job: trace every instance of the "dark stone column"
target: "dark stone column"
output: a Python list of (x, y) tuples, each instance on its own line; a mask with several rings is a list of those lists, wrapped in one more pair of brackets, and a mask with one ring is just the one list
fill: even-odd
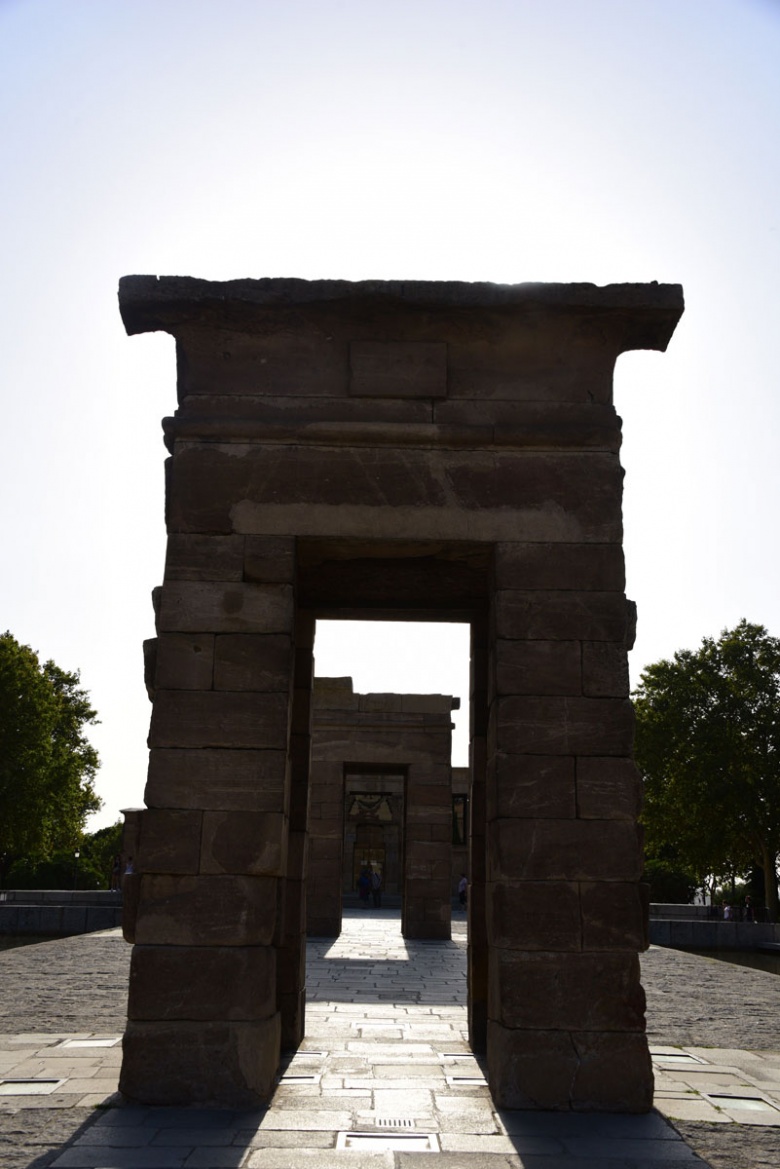
[(471, 634), (470, 686), (470, 819), (468, 921), (468, 1012), (470, 1044), (475, 1052), (484, 1052), (486, 1048), (488, 992), (488, 956), (485, 909), (486, 881), (486, 771), (487, 749), (487, 676), (488, 648), (486, 619), (472, 621)]
[(148, 679), (154, 702), (150, 735), (151, 751), (145, 810), (139, 817), (136, 864), (138, 892), (121, 1088), (129, 1098), (152, 1104), (200, 1103), (253, 1105), (269, 1098), (280, 1059), (280, 1017), (277, 1010), (277, 909), (288, 866), (289, 834), (288, 752), (293, 660), (292, 540), (172, 534), (169, 539), (165, 583), (159, 595), (157, 644)]

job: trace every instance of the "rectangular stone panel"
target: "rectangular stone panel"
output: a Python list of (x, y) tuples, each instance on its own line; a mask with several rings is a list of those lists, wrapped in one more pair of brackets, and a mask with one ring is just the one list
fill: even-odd
[(496, 638), (527, 640), (575, 640), (606, 641), (624, 643), (629, 626), (629, 613), (624, 594), (608, 592), (546, 591), (510, 590), (497, 591), (494, 598), (494, 622)]
[(511, 696), (497, 699), (492, 705), (488, 741), (489, 751), (516, 754), (625, 756), (631, 754), (634, 734), (634, 711), (629, 700), (576, 697), (541, 697)]
[(190, 581), (168, 581), (163, 588), (158, 623), (158, 632), (275, 633), (288, 633), (292, 630), (293, 610), (291, 588), (287, 585)]
[(149, 809), (142, 812), (140, 836), (135, 864), (136, 870), (141, 873), (193, 874), (198, 872), (203, 817), (200, 811)]
[(486, 820), (508, 817), (560, 819), (577, 817), (575, 759), (563, 756), (515, 755), (498, 752), (489, 758), (486, 775)]
[(346, 395), (348, 374), (348, 348), (345, 340), (335, 338), (330, 329), (313, 328), (307, 331), (288, 328), (264, 330), (262, 334), (231, 329), (212, 330), (199, 323), (177, 327), (178, 398), (180, 402), (192, 395), (213, 395), (217, 386), (220, 395), (258, 396), (337, 397)]
[(288, 699), (286, 694), (274, 693), (169, 691), (157, 690), (151, 722), (149, 741), (150, 747), (171, 748), (254, 748), (285, 749), (288, 739)]
[(285, 750), (154, 749), (150, 753), (150, 763), (144, 799), (149, 808), (159, 807), (259, 811), (283, 811), (285, 804), (285, 783), (287, 755)]
[(648, 948), (648, 920), (649, 904), (646, 885), (603, 881), (599, 882), (583, 882), (580, 886), (582, 914), (583, 949), (587, 951), (598, 950), (617, 950), (642, 951)]
[(287, 693), (291, 690), (294, 658), (292, 639), (288, 634), (259, 635), (255, 634), (219, 634), (214, 640), (214, 689), (229, 691), (277, 691)]
[(288, 825), (286, 817), (276, 812), (222, 811), (206, 811), (203, 815), (203, 831), (200, 872), (210, 874), (243, 874), (259, 876), (285, 876), (287, 869), (287, 847)]
[(518, 884), (489, 884), (486, 889), (487, 903), (487, 934), (490, 946), (527, 951), (580, 951), (582, 947), (582, 925), (578, 884), (574, 882), (550, 881), (525, 881)]
[(630, 691), (628, 660), (626, 645), (621, 642), (608, 642), (584, 642), (582, 648), (582, 666), (583, 694), (595, 697), (613, 697), (628, 698)]
[(131, 1020), (253, 1020), (270, 1018), (276, 1010), (276, 951), (270, 946), (232, 947), (135, 946), (132, 952), (129, 985), (128, 1016)]
[(163, 633), (157, 639), (155, 674), (155, 688), (159, 690), (174, 689), (197, 690), (207, 690), (212, 688), (214, 671), (214, 636), (210, 634), (185, 634)]
[(222, 1022), (183, 1021), (163, 1022), (130, 1021), (124, 1036), (120, 1090), (129, 1101), (139, 1100), (145, 1104), (250, 1108), (266, 1103), (274, 1090), (280, 1050), (280, 1019), (277, 1013), (270, 1018), (257, 1021)]
[(495, 641), (493, 649), (493, 682), (489, 692), (491, 696), (526, 695), (565, 695), (578, 696), (582, 694), (582, 663), (581, 643), (577, 641), (553, 640), (510, 640), (500, 639)]
[(262, 946), (271, 944), (276, 922), (276, 879), (271, 877), (233, 876), (168, 876), (143, 874), (142, 878), (136, 929), (137, 944), (184, 946)]
[(631, 758), (601, 757), (580, 757), (576, 763), (577, 797), (577, 815), (582, 819), (619, 819), (635, 821), (641, 809), (642, 790), (638, 769)]
[(621, 544), (618, 540), (613, 543), (497, 543), (494, 552), (494, 586), (496, 590), (540, 590), (588, 592), (623, 593), (625, 589), (624, 553)]
[(625, 953), (535, 953), (495, 948), (489, 954), (489, 1017), (505, 1025), (522, 1029), (597, 1031), (645, 1031), (645, 995), (641, 986), (638, 957)]
[(176, 580), (222, 581), (241, 581), (243, 577), (244, 548), (245, 537), (237, 535), (211, 535), (171, 533), (168, 537), (165, 570), (165, 581)]
[(639, 833), (635, 824), (626, 821), (522, 820), (495, 820), (488, 823), (488, 881), (554, 880), (573, 881), (640, 881), (642, 867)]
[(352, 341), (350, 345), (350, 395), (357, 397), (423, 398), (441, 398), (447, 395), (447, 347), (445, 343), (429, 342), (402, 342)]
[(449, 399), (507, 400), (549, 402), (612, 403), (612, 378), (616, 351), (604, 342), (603, 330), (599, 321), (587, 322), (583, 315), (576, 323), (559, 315), (553, 318), (545, 312), (530, 312), (522, 318), (508, 315), (499, 325), (495, 318), (481, 336), (455, 334), (449, 345)]
[(636, 1032), (593, 1033), (513, 1029), (491, 1020), (488, 1024), (487, 1047), (488, 1072), (493, 1098), (497, 1106), (512, 1109), (538, 1109), (642, 1113), (652, 1108), (653, 1090), (652, 1066), (645, 1036)]
[(464, 540), (472, 537), (474, 528), (466, 513), (478, 512), (481, 539), (611, 543), (621, 539), (620, 499), (622, 475), (617, 456), (604, 454), (431, 450), (404, 446), (401, 434), (398, 447), (354, 447), (266, 446), (242, 444), (191, 446), (177, 450), (169, 504), (169, 524), (172, 531), (204, 531), (264, 535), (331, 536), (342, 538)]

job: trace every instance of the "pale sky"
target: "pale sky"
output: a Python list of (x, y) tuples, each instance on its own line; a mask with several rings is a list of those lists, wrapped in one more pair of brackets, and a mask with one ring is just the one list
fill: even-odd
[[(174, 345), (165, 333), (126, 338), (115, 303), (118, 278), (135, 272), (223, 279), (242, 277), (683, 283), (687, 308), (667, 353), (631, 353), (617, 361), (615, 397), (624, 425), (627, 592), (640, 609), (631, 674), (746, 617), (780, 635), (778, 572), (780, 297), (780, 0), (117, 0), (0, 0), (0, 381), (2, 404), (0, 627), (82, 677), (102, 720), (91, 734), (103, 760), (98, 789), (106, 804), (93, 829), (142, 801), (150, 708), (143, 688), (141, 642), (154, 634), (150, 591), (162, 578), (164, 549), (162, 417), (175, 409)], [(354, 675), (356, 689), (453, 693), (468, 698), (464, 629), (437, 628), (437, 642), (426, 647), (420, 630), (407, 625), (376, 643), (359, 630), (319, 635), (317, 672)], [(465, 763), (462, 735), (453, 761)]]

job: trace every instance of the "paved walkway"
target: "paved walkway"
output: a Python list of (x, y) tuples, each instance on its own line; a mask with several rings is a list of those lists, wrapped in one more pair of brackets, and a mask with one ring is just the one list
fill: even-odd
[[(497, 1112), (465, 1037), (465, 921), (457, 922), (452, 943), (403, 942), (396, 911), (349, 911), (340, 940), (308, 943), (307, 1039), (284, 1071), (270, 1108), (253, 1112), (224, 1112), (195, 1109), (126, 1107), (115, 1097), (129, 951), (115, 931), (0, 952), (0, 1169), (168, 1169), (278, 1169), (310, 1165), (314, 1169), (434, 1169), (651, 1169), (663, 1165), (735, 1168), (780, 1165), (780, 1034), (774, 1050), (745, 1051), (732, 1041), (740, 1018), (733, 1005), (754, 999), (771, 1011), (780, 1003), (780, 979), (671, 951), (653, 950), (646, 958), (651, 1038), (655, 1051), (658, 1111), (644, 1117)], [(719, 1050), (701, 1042), (708, 1012), (725, 1043)], [(666, 1018), (683, 997), (688, 1007), (681, 1032)], [(695, 989), (709, 980), (711, 996), (703, 1006)], [(671, 1126), (661, 1113), (679, 1117)]]

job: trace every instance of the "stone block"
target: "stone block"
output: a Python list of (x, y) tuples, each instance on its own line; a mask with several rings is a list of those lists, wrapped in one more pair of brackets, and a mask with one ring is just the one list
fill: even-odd
[(208, 443), (200, 447), (185, 447), (177, 452), (168, 510), (171, 531), (241, 532), (247, 535), (282, 536), (294, 531), (300, 537), (355, 539), (426, 540), (467, 540), (475, 529), (468, 516), (478, 511), (481, 537), (486, 540), (619, 543), (622, 529), (620, 507), (622, 472), (616, 455), (435, 449), (420, 444), (417, 426), (404, 430), (399, 425), (395, 446), (312, 446)]
[(139, 907), (136, 926), (136, 940), (138, 944), (173, 946), (264, 946), (272, 942), (276, 921), (276, 879), (271, 877), (213, 875), (183, 876), (142, 875)]
[(653, 1083), (652, 1067), (645, 1037), (639, 1033), (570, 1034), (565, 1031), (520, 1030), (507, 1028), (491, 1019), (487, 1031), (487, 1062), (492, 1095), (497, 1106), (512, 1109), (533, 1109), (619, 1112), (647, 1112), (652, 1106)]
[(575, 759), (566, 756), (514, 755), (501, 752), (494, 755), (488, 765), (486, 793), (487, 797), (487, 816), (489, 820), (506, 817), (561, 819), (576, 817), (576, 794)]
[(125, 941), (132, 944), (136, 939), (136, 928), (139, 904), (141, 881), (141, 873), (125, 874), (122, 878), (122, 932)]
[(618, 592), (542, 591), (509, 589), (497, 591), (494, 595), (493, 617), (496, 637), (521, 640), (608, 641), (624, 644), (629, 626), (626, 600), (623, 594)]
[(620, 420), (612, 405), (545, 402), (459, 399), (434, 402), (434, 422), (439, 426), (493, 428), (492, 440), (496, 445), (533, 450), (589, 449), (618, 452), (621, 444)]
[(487, 836), (488, 880), (493, 882), (533, 880), (589, 881), (640, 881), (642, 867), (639, 832), (635, 824), (624, 821), (540, 820), (518, 820), (495, 820), (488, 824)]
[(157, 690), (150, 728), (149, 746), (159, 748), (188, 748), (285, 749), (288, 741), (288, 698), (286, 694), (272, 693)]
[(577, 1053), (578, 1065), (573, 1094), (573, 1109), (584, 1112), (597, 1111), (640, 1113), (651, 1111), (653, 1100), (653, 1069), (645, 1034), (630, 1033), (586, 1033), (573, 1033), (572, 1038)]
[(524, 641), (500, 639), (495, 642), (493, 654), (492, 684), (489, 691), (491, 697), (513, 695), (580, 695), (582, 691), (582, 677), (581, 646), (579, 641), (543, 640)]
[(497, 543), (494, 552), (494, 581), (496, 590), (572, 590), (578, 592), (624, 592), (625, 586), (624, 554), (620, 541), (608, 544), (570, 543)]
[(171, 533), (168, 538), (165, 571), (165, 580), (226, 581), (239, 581), (243, 580), (245, 538), (239, 535), (218, 536), (208, 535)]
[(617, 950), (642, 951), (648, 947), (647, 922), (649, 907), (647, 900), (647, 885), (604, 881), (594, 883), (584, 882), (580, 885), (583, 949), (587, 951), (602, 950)]
[(158, 809), (151, 808), (144, 811), (138, 850), (135, 865), (138, 873), (196, 874), (198, 870), (203, 816), (199, 811)]
[(607, 697), (628, 698), (630, 691), (627, 651), (625, 644), (610, 642), (584, 642), (582, 646), (582, 694), (593, 697)]
[(487, 1020), (487, 1054), (488, 1076), (493, 1099), (497, 1107), (511, 1109), (536, 1109), (569, 1111), (572, 1106), (572, 1089), (578, 1066), (576, 1050), (568, 1033), (564, 1031), (521, 1030), (506, 1027), (493, 1020)]
[(284, 811), (287, 755), (285, 750), (225, 750), (155, 749), (151, 751), (145, 801), (150, 808), (157, 807), (261, 811)]
[(494, 948), (489, 954), (489, 1017), (506, 1026), (523, 1030), (616, 1032), (645, 1031), (645, 996), (640, 981), (639, 961), (635, 953), (535, 953)]
[(399, 341), (352, 341), (350, 345), (350, 394), (354, 397), (404, 398), (445, 398), (447, 391), (447, 345), (441, 342)]
[(573, 882), (549, 881), (526, 881), (519, 884), (489, 884), (486, 889), (487, 905), (487, 936), (491, 946), (528, 951), (581, 951), (583, 929), (580, 911), (579, 886)]
[(231, 1021), (267, 1019), (276, 1012), (276, 951), (270, 946), (233, 947), (137, 946), (132, 950), (129, 985), (128, 1019), (157, 1021), (182, 1020), (200, 1021), (227, 1020)]
[(303, 988), (297, 991), (284, 992), (279, 997), (279, 1006), (281, 1022), (281, 1046), (283, 1051), (295, 1051), (300, 1045), (305, 1035), (306, 990)]
[(210, 690), (213, 682), (214, 648), (214, 635), (164, 633), (157, 638), (155, 678), (155, 691), (169, 689)]
[(577, 815), (582, 819), (615, 819), (636, 820), (641, 809), (642, 789), (638, 770), (632, 759), (609, 757), (582, 757), (577, 759), (576, 767), (577, 787)]
[(292, 583), (295, 573), (295, 540), (291, 537), (275, 537), (247, 536), (245, 540), (244, 557), (244, 580), (256, 583)]
[(287, 869), (287, 846), (288, 824), (285, 815), (276, 812), (220, 811), (206, 811), (203, 815), (203, 833), (199, 872), (206, 874), (241, 874), (257, 876), (285, 876)]
[(268, 321), (260, 333), (244, 331), (240, 328), (222, 328), (217, 335), (195, 323), (177, 327), (178, 396), (181, 401), (193, 396), (212, 396), (217, 385), (221, 396), (339, 397), (346, 394), (348, 371), (348, 346), (329, 326), (302, 329), (283, 324), (275, 327)]
[(158, 639), (156, 638), (146, 639), (142, 642), (144, 665), (144, 682), (148, 697), (150, 701), (154, 700), (156, 670), (157, 658), (157, 649)]
[(631, 754), (634, 735), (634, 712), (630, 701), (610, 698), (512, 696), (496, 699), (491, 708), (488, 742), (488, 751), (516, 754), (606, 756), (625, 756)]
[(309, 841), (309, 834), (305, 831), (296, 830), (288, 832), (288, 847), (287, 874), (290, 879), (299, 881), (306, 879), (307, 872)]
[(167, 1106), (173, 1105), (233, 1108), (252, 1108), (266, 1103), (273, 1093), (280, 1054), (280, 1018), (275, 1015), (268, 1019), (256, 1021), (222, 1022), (179, 1021), (169, 1022), (130, 1021), (123, 1039), (123, 1060), (119, 1086), (126, 1099), (133, 1103)]
[(205, 581), (171, 580), (163, 588), (158, 625), (158, 632), (193, 632), (274, 634), (291, 632), (293, 620), (292, 590), (287, 584), (226, 583)]
[(288, 634), (259, 635), (255, 634), (219, 634), (214, 640), (214, 689), (222, 691), (252, 691), (267, 692), (276, 691), (289, 694), (292, 686), (293, 665), (294, 661), (292, 639)]

